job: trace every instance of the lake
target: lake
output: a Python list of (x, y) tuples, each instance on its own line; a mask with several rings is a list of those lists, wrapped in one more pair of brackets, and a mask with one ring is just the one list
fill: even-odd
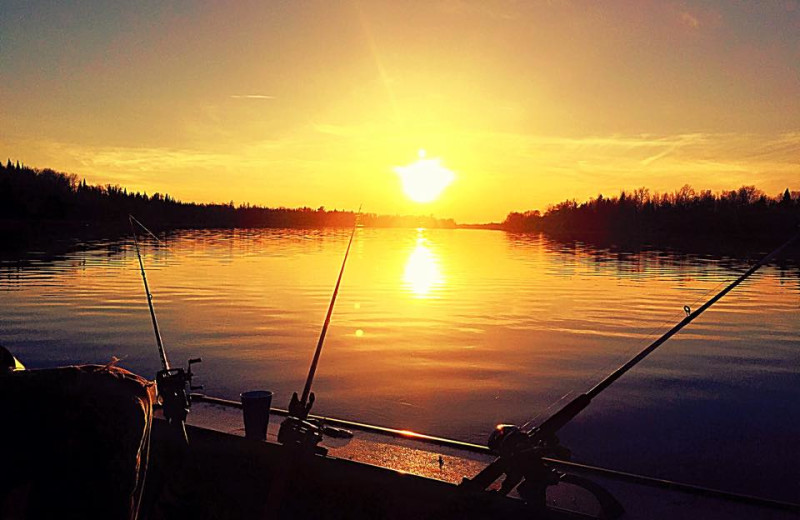
[[(687, 255), (651, 249), (631, 252), (553, 241), (541, 236), (477, 230), (358, 229), (354, 240), (314, 385), (315, 413), (483, 443), (495, 423), (543, 419), (576, 394), (586, 390), (684, 317), (685, 304), (693, 310), (748, 268), (748, 261), (710, 255)], [(784, 500), (800, 497), (800, 327), (800, 270), (794, 262), (766, 266), (594, 400), (559, 436), (580, 462)], [(263, 388), (275, 391), (275, 406), (286, 407), (292, 391), (301, 391), (349, 237), (349, 230), (186, 230), (161, 235), (161, 241), (143, 240), (143, 256), (169, 361), (181, 367), (189, 357), (203, 357), (195, 378), (209, 395), (237, 399), (240, 391)], [(30, 251), (0, 263), (0, 341), (32, 368), (79, 362), (106, 363), (115, 355), (124, 367), (152, 378), (160, 366), (132, 239), (69, 242), (58, 251)]]

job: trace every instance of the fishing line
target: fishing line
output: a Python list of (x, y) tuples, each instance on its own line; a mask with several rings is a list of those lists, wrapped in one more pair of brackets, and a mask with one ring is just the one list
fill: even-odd
[(161, 240), (151, 231), (139, 221), (134, 217), (131, 215), (129, 215), (129, 219), (137, 224), (154, 239), (160, 244), (163, 245), (167, 245)]
[(576, 390), (573, 388), (561, 397), (552, 403), (543, 410), (538, 413), (519, 427), (524, 431), (528, 430), (530, 426), (531, 427), (535, 426), (539, 419), (549, 412), (559, 404), (565, 400), (569, 397), (575, 394)]
[[(692, 312), (698, 305), (708, 300), (710, 295), (715, 294), (724, 286), (732, 282), (728, 279), (723, 278), (715, 285), (707, 289), (692, 300), (683, 306), (682, 311), (675, 312), (655, 326), (643, 336), (642, 341), (632, 346), (623, 353), (623, 355), (616, 356), (617, 361), (626, 357), (632, 352), (653, 338), (661, 335), (675, 323)], [(740, 272), (735, 269), (731, 268), (734, 274), (738, 277), (742, 275), (746, 270)], [(603, 370), (598, 370), (595, 376), (599, 373), (603, 373)], [(612, 366), (610, 362), (608, 366)]]
[[(630, 358), (631, 354), (640, 349), (654, 338), (661, 336), (683, 318), (691, 314), (696, 306), (708, 300), (709, 296), (718, 292), (721, 287), (732, 282), (723, 278), (716, 284), (695, 297), (679, 311), (671, 314), (655, 325), (642, 336), (640, 340), (614, 355), (605, 363), (600, 366), (590, 374), (580, 380), (581, 385), (576, 384), (565, 394), (523, 424), (520, 428), (524, 431), (535, 425), (538, 419), (547, 413), (570, 396), (575, 394), (578, 388), (585, 388), (593, 381), (597, 381), (602, 374), (608, 373), (609, 368), (619, 364), (620, 360)], [(737, 278), (746, 272), (731, 268)]]
[(494, 461), (483, 469), (473, 478), (462, 481), (461, 487), (476, 490), (486, 490), (501, 476), (506, 475), (498, 492), (506, 496), (521, 482), (530, 480), (528, 495), (544, 507), (544, 491), (556, 475), (544, 465), (543, 457), (560, 455), (565, 449), (559, 445), (556, 434), (591, 404), (595, 398), (656, 350), (758, 270), (780, 254), (800, 237), (799, 231), (787, 241), (757, 262), (695, 310), (687, 309), (687, 315), (661, 336), (586, 391), (580, 394), (537, 426), (525, 433), (514, 425), (499, 425), (489, 438), (489, 446), (498, 456)]
[(153, 233), (133, 216), (129, 214), (129, 220), (142, 280), (144, 287), (162, 369), (156, 373), (156, 390), (162, 406), (164, 417), (178, 435), (182, 448), (188, 446), (188, 438), (186, 433), (185, 424), (191, 404), (189, 393), (193, 390), (203, 388), (191, 386), (191, 381), (193, 377), (192, 364), (201, 362), (201, 358), (189, 359), (187, 369), (171, 367), (162, 340), (153, 303), (153, 297), (150, 291), (134, 223), (136, 223), (158, 242), (162, 243)]
[(624, 350), (612, 355), (611, 358), (593, 371), (576, 382), (568, 392), (545, 408), (523, 424), (520, 428), (524, 431), (530, 427), (535, 425), (539, 418), (547, 414), (557, 405), (569, 397), (577, 392), (579, 388), (585, 388), (589, 386), (591, 382), (596, 381), (600, 379), (600, 375), (608, 373), (610, 367), (618, 365), (620, 360), (630, 358), (632, 352), (640, 349), (660, 332), (661, 334), (681, 318), (682, 313), (674, 313), (657, 324), (644, 334), (639, 341), (629, 346)]
[(287, 418), (282, 422), (278, 434), (278, 442), (286, 447), (278, 463), (278, 470), (269, 490), (263, 516), (267, 518), (277, 518), (287, 483), (294, 475), (297, 460), (315, 452), (327, 455), (327, 449), (316, 446), (322, 441), (325, 428), (315, 420), (309, 421), (309, 412), (315, 400), (314, 394), (311, 390), (312, 385), (328, 328), (349, 254), (358, 225), (361, 212), (360, 206), (355, 216), (353, 226), (336, 283), (305, 383), (301, 399), (295, 391), (290, 400)]
[(134, 221), (152, 236), (158, 240), (152, 232), (131, 215), (129, 215), (129, 220), (133, 237), (136, 253), (140, 269), (140, 272), (146, 295), (149, 310), (157, 347), (163, 371), (170, 371), (170, 364), (166, 354), (152, 301), (153, 297), (149, 287), (142, 257), (139, 246), (137, 235), (134, 226)]
[(353, 227), (334, 289), (317, 345), (304, 387), (300, 401), (305, 407), (308, 403), (309, 398), (313, 399), (310, 392), (327, 331), (331, 320), (332, 314), (349, 254), (358, 225), (362, 207), (360, 206), (354, 218), (354, 222)]

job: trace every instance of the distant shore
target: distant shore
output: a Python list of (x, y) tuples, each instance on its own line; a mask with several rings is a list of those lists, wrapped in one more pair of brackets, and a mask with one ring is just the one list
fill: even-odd
[[(497, 224), (487, 225), (460, 225), (446, 229), (465, 230), (484, 230), (506, 233), (510, 240), (528, 241), (541, 238), (549, 241), (559, 248), (592, 249), (635, 253), (645, 250), (659, 250), (689, 254), (746, 259), (759, 257), (783, 243), (790, 235), (779, 237), (758, 235), (753, 237), (671, 236), (647, 240), (642, 237), (616, 238), (605, 235), (579, 234), (574, 235), (539, 232), (520, 232), (510, 231)], [(129, 239), (131, 231), (127, 221), (119, 222), (105, 222), (50, 220), (16, 220), (0, 219), (0, 258), (17, 258), (33, 251), (65, 252), (79, 244), (100, 241)], [(154, 226), (152, 230), (158, 234), (167, 233), (171, 234), (193, 229), (271, 229), (265, 226), (255, 228), (185, 227)], [(782, 259), (800, 263), (800, 241), (798, 241), (782, 255)], [(345, 229), (344, 226), (317, 226), (307, 227), (279, 226), (272, 229)]]
[[(499, 230), (515, 234), (545, 234), (549, 239), (567, 243), (579, 241), (605, 247), (632, 249), (653, 246), (689, 251), (724, 250), (757, 251), (781, 242), (796, 232), (800, 223), (800, 192), (787, 190), (772, 197), (752, 186), (716, 193), (707, 190), (696, 191), (687, 185), (672, 193), (652, 193), (644, 187), (612, 197), (599, 196), (581, 203), (570, 199), (551, 206), (543, 213), (537, 210), (509, 213), (503, 222), (460, 224), (449, 218), (368, 214), (358, 215), (360, 224), (369, 227), (385, 228), (389, 227)], [(130, 192), (122, 187), (89, 185), (74, 174), (35, 169), (9, 161), (0, 166), (0, 250), (24, 249), (32, 245), (68, 237), (81, 239), (112, 238), (130, 233), (127, 216), (131, 213), (153, 230), (259, 228), (350, 228), (355, 222), (356, 212), (307, 208), (271, 208), (241, 204), (204, 204), (181, 202), (167, 194)]]

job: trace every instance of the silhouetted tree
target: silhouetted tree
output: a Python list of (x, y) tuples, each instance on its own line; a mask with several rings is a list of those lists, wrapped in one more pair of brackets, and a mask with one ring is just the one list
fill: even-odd
[[(10, 158), (4, 167), (0, 162), (0, 218), (24, 220), (68, 220), (120, 223), (126, 222), (127, 216), (131, 214), (155, 227), (167, 228), (177, 227), (348, 227), (353, 225), (355, 214), (349, 211), (328, 211), (321, 207), (315, 210), (306, 207), (297, 209), (260, 207), (247, 204), (236, 207), (233, 201), (223, 204), (201, 204), (180, 202), (170, 195), (157, 192), (150, 196), (146, 193), (131, 192), (117, 185), (89, 186), (84, 178), (79, 181), (77, 175), (56, 172), (49, 169), (40, 170), (12, 165)], [(401, 216), (382, 216), (367, 214), (360, 217), (364, 225), (391, 227), (457, 227), (453, 219), (437, 219), (433, 217)]]
[(716, 195), (709, 190), (695, 191), (688, 183), (673, 193), (651, 193), (646, 187), (639, 188), (630, 193), (623, 191), (615, 199), (601, 195), (580, 204), (573, 200), (568, 200), (549, 207), (543, 216), (533, 212), (510, 212), (502, 226), (509, 231), (536, 231), (561, 236), (609, 239), (656, 239), (674, 237), (706, 236), (727, 237), (734, 236), (747, 237), (771, 235), (788, 235), (800, 222), (800, 195), (786, 189), (782, 194), (772, 199), (754, 186), (743, 186), (737, 190), (724, 191)]

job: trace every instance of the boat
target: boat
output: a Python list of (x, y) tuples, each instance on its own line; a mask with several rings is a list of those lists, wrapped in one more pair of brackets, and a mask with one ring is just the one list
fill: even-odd
[[(481, 456), (470, 460), (441, 438), (437, 460), (419, 462), (432, 452), (417, 447), (393, 448), (403, 454), (398, 459), (409, 472), (353, 460), (359, 450), (374, 454), (380, 442), (360, 435), (344, 448), (315, 446), (310, 452), (299, 452), (271, 440), (266, 442), (214, 429), (213, 422), (201, 427), (193, 423), (207, 421), (214, 408), (230, 408), (231, 404), (197, 395), (194, 399), (210, 407), (186, 427), (189, 444), (184, 444), (180, 432), (163, 417), (164, 407), (155, 407), (154, 383), (112, 364), (9, 371), (0, 377), (0, 402), (14, 424), (1, 430), (0, 439), (6, 451), (0, 498), (2, 518), (505, 518), (531, 515), (530, 506), (523, 500), (492, 493), (467, 492), (447, 480), (466, 466), (481, 467)], [(581, 518), (572, 514), (548, 512), (546, 518)], [(415, 443), (438, 440), (405, 433)], [(277, 487), (282, 488), (275, 507), (271, 509), (272, 492)], [(347, 423), (352, 428), (370, 431), (370, 426)], [(420, 464), (414, 473), (408, 465)], [(286, 414), (274, 409), (275, 417)], [(276, 438), (274, 427), (269, 437)]]
[[(478, 474), (496, 459), (488, 447), (342, 420), (309, 415), (310, 423), (353, 432), (353, 438), (326, 437), (310, 451), (300, 452), (278, 442), (280, 426), (290, 412), (272, 408), (266, 440), (246, 438), (240, 403), (191, 393), (192, 409), (185, 426), (189, 444), (185, 444), (179, 430), (164, 417), (164, 408), (156, 403), (155, 383), (112, 364), (9, 371), (0, 376), (0, 403), (10, 421), (0, 431), (4, 455), (0, 491), (0, 518), (208, 519), (305, 518), (534, 518), (557, 519), (622, 518), (795, 518), (800, 512), (800, 506), (631, 475), (550, 458), (542, 459), (558, 480), (548, 487), (544, 508), (515, 491), (509, 494), (467, 487), (461, 478)], [(269, 501), (277, 482), (282, 491), (276, 506)]]
[(0, 518), (219, 519), (361, 519), (451, 519), (723, 518), (797, 518), (800, 505), (644, 477), (569, 462), (569, 451), (559, 444), (556, 432), (591, 403), (592, 399), (800, 236), (795, 237), (760, 261), (683, 320), (619, 368), (532, 429), (499, 424), (484, 446), (310, 414), (315, 397), (310, 389), (341, 278), (342, 267), (302, 396), (294, 395), (287, 410), (267, 408), (260, 431), (253, 431), (242, 416), (243, 404), (200, 394), (192, 384), (194, 358), (185, 369), (169, 364), (162, 344), (143, 266), (139, 263), (163, 366), (153, 381), (125, 370), (115, 363), (27, 371), (8, 361), (0, 372), (0, 403), (7, 419), (0, 431), (4, 470), (0, 474)]

